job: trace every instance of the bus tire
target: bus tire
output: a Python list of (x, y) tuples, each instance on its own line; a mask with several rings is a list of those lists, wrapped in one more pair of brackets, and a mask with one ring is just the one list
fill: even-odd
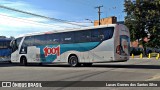
[(83, 66), (88, 67), (92, 66), (93, 63), (83, 63)]
[(73, 55), (69, 56), (68, 62), (71, 67), (75, 67), (80, 66), (80, 63), (78, 61), (78, 57), (76, 55)]
[(40, 63), (37, 65), (41, 66), (44, 64)]
[(11, 60), (10, 62), (9, 60), (8, 63), (12, 64)]
[(24, 57), (21, 57), (21, 63), (23, 66), (27, 66), (27, 61), (26, 57), (22, 56)]

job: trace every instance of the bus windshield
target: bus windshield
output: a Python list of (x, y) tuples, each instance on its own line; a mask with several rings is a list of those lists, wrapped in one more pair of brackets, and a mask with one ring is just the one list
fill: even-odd
[(18, 48), (18, 47), (22, 38), (18, 38), (14, 40), (13, 40), (10, 45), (12, 49), (12, 53), (13, 52), (19, 49)]

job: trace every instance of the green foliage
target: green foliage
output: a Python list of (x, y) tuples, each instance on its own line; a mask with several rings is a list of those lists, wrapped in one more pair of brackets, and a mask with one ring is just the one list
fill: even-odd
[[(125, 18), (125, 22), (126, 26), (130, 29), (131, 37), (131, 41), (137, 40), (138, 39), (142, 39), (142, 44), (145, 46), (150, 46), (154, 47), (156, 46), (160, 48), (160, 0), (125, 0), (124, 7), (125, 7), (124, 11), (126, 12), (127, 16)], [(146, 44), (143, 40), (143, 38), (149, 36), (154, 36), (154, 38), (151, 38), (149, 42), (147, 43)]]

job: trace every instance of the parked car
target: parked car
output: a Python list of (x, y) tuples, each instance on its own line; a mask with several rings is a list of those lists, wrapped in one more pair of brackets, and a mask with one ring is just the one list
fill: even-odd
[(134, 48), (136, 47), (131, 47), (130, 50), (130, 55), (134, 54), (135, 55), (141, 55), (139, 54), (143, 53), (143, 48), (138, 47)]

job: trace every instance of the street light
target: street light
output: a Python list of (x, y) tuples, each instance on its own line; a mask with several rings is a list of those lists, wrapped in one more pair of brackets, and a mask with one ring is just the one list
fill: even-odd
[(90, 23), (93, 23), (93, 21), (89, 19), (84, 19), (90, 21)]

